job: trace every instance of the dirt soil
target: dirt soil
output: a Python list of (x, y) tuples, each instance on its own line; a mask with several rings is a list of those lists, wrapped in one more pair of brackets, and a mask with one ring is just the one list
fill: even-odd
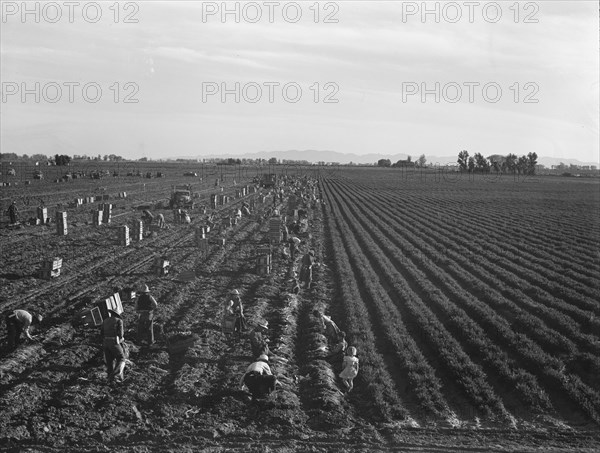
[[(318, 254), (313, 287), (293, 295), (291, 278), (298, 265), (283, 257), (279, 245), (273, 247), (272, 273), (261, 277), (255, 270), (256, 246), (268, 246), (269, 223), (264, 214), (273, 204), (270, 196), (261, 204), (255, 194), (255, 210), (233, 227), (209, 233), (210, 249), (204, 254), (194, 243), (195, 228), (203, 222), (202, 214), (192, 215), (192, 225), (173, 225), (170, 211), (163, 210), (170, 227), (125, 247), (118, 244), (118, 227), (141, 217), (133, 201), (119, 200), (111, 225), (91, 226), (91, 208), (69, 208), (69, 234), (57, 237), (54, 223), (44, 226), (5, 226), (0, 231), (2, 267), (0, 273), (2, 311), (21, 308), (44, 314), (44, 322), (31, 331), (40, 337), (9, 353), (4, 347), (0, 355), (0, 445), (1, 451), (38, 452), (254, 451), (309, 452), (352, 451), (503, 451), (600, 451), (600, 434), (597, 426), (568, 427), (535, 425), (515, 429), (490, 423), (450, 426), (443, 420), (398, 421), (378, 419), (360, 389), (345, 395), (336, 374), (336, 365), (322, 355), (323, 338), (310, 314), (314, 308), (326, 308), (335, 289), (326, 250), (323, 223), (324, 210), (318, 205), (309, 210), (309, 244)], [(136, 288), (140, 282), (147, 283), (159, 304), (155, 347), (137, 345), (134, 300), (123, 299), (126, 338), (131, 350), (124, 383), (108, 383), (105, 372), (98, 329), (77, 325), (78, 312), (124, 288)], [(224, 335), (221, 326), (223, 305), (232, 287), (240, 290), (250, 326), (263, 317), (269, 321), (269, 342), (276, 358), (271, 365), (283, 384), (266, 402), (252, 402), (248, 394), (239, 389), (238, 380), (253, 358), (246, 334), (240, 338)], [(62, 276), (45, 281), (36, 274), (43, 258), (63, 257)], [(168, 275), (158, 276), (151, 267), (156, 256), (167, 256), (172, 266)], [(288, 199), (277, 206), (289, 214)], [(219, 216), (234, 207), (222, 206)], [(216, 243), (216, 238), (225, 238), (225, 245)], [(192, 274), (191, 282), (179, 277)], [(3, 325), (0, 340), (7, 337)]]

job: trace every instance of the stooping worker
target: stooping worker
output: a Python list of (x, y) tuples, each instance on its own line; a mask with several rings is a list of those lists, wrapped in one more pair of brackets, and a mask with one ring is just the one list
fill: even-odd
[(25, 310), (17, 309), (6, 313), (5, 320), (7, 328), (8, 338), (7, 336), (9, 350), (15, 349), (21, 342), (21, 334), (24, 332), (26, 336), (29, 340), (34, 340), (38, 337), (31, 335), (29, 329), (32, 324), (39, 324), (44, 318), (38, 314), (32, 314)]
[(147, 342), (151, 346), (154, 342), (154, 333), (153, 329), (154, 325), (154, 312), (158, 306), (156, 299), (150, 295), (150, 291), (148, 286), (145, 284), (141, 286), (140, 293), (141, 293), (136, 302), (136, 311), (138, 314), (137, 337), (139, 343)]
[(334, 345), (338, 343), (341, 336), (341, 332), (339, 328), (333, 320), (329, 317), (317, 310), (313, 310), (313, 314), (319, 323), (320, 323), (320, 327), (327, 339), (330, 345)]
[(246, 387), (254, 399), (262, 399), (267, 397), (274, 391), (277, 384), (277, 378), (273, 375), (268, 363), (268, 355), (262, 353), (256, 361), (250, 364), (243, 375), (240, 380), (240, 387), (242, 391)]
[(157, 224), (160, 229), (165, 228), (166, 224), (164, 216), (161, 212), (157, 217)]
[(236, 318), (235, 324), (234, 331), (240, 334), (245, 331), (247, 325), (246, 320), (244, 314), (243, 305), (241, 300), (241, 296), (239, 290), (235, 289), (231, 293), (231, 299), (233, 302), (232, 309), (234, 314)]
[(349, 393), (353, 388), (353, 379), (357, 376), (359, 368), (359, 360), (356, 356), (357, 351), (355, 347), (348, 347), (348, 352), (346, 356), (344, 356), (343, 363), (343, 369), (339, 375), (343, 382), (346, 386)]
[(12, 201), (11, 205), (8, 207), (7, 212), (9, 216), (11, 225), (12, 224), (16, 224), (18, 219), (18, 208), (16, 204), (16, 201)]
[(270, 339), (266, 338), (266, 334), (268, 327), (268, 320), (260, 320), (249, 336), (253, 357), (257, 357), (261, 355), (268, 355), (270, 352), (268, 344)]
[(152, 213), (148, 210), (143, 210), (142, 219), (145, 225), (149, 225), (153, 223), (154, 217)]
[(124, 379), (124, 372), (126, 361), (126, 353), (123, 345), (124, 339), (124, 327), (122, 318), (118, 313), (112, 310), (108, 310), (110, 316), (103, 321), (101, 328), (101, 332), (103, 340), (103, 350), (108, 380), (112, 381), (116, 376), (118, 381), (122, 382)]
[(315, 262), (315, 251), (311, 250), (303, 256), (301, 264), (300, 281), (305, 284), (305, 288), (309, 289), (312, 283), (312, 269)]

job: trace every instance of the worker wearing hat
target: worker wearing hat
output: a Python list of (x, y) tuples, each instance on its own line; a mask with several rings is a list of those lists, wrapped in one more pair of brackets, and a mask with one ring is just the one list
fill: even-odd
[(266, 397), (275, 390), (277, 379), (273, 374), (268, 363), (269, 359), (267, 354), (261, 354), (256, 361), (250, 364), (243, 375), (240, 380), (240, 386), (242, 390), (247, 387), (254, 399), (261, 399)]
[(11, 311), (6, 314), (5, 319), (8, 334), (7, 338), (9, 351), (15, 349), (21, 342), (21, 334), (24, 332), (26, 336), (29, 340), (34, 340), (37, 338), (31, 335), (29, 329), (32, 324), (41, 323), (43, 317), (38, 314), (32, 314), (25, 310), (19, 309)]
[(269, 340), (266, 335), (268, 328), (268, 320), (260, 320), (249, 336), (253, 357), (258, 357), (262, 355), (267, 355), (270, 353), (268, 344)]
[(140, 295), (138, 298), (136, 305), (136, 311), (138, 314), (137, 339), (139, 343), (146, 342), (151, 346), (154, 342), (154, 333), (153, 329), (154, 321), (154, 313), (158, 306), (157, 302), (154, 297), (150, 295), (150, 290), (147, 284), (143, 284), (140, 288)]
[(101, 332), (103, 339), (103, 347), (104, 357), (108, 379), (111, 381), (116, 377), (121, 383), (124, 379), (124, 370), (126, 362), (126, 356), (123, 344), (124, 340), (124, 326), (120, 314), (112, 310), (108, 310), (110, 316), (103, 321), (101, 328)]
[(238, 289), (233, 289), (230, 294), (230, 302), (232, 302), (231, 307), (233, 314), (235, 317), (234, 331), (239, 335), (246, 330), (247, 325), (246, 320), (244, 315), (244, 311), (240, 293)]
[(300, 281), (305, 284), (305, 288), (309, 289), (312, 283), (312, 268), (315, 262), (315, 254), (314, 250), (310, 250), (309, 252), (304, 255), (301, 262)]
[(12, 201), (11, 205), (8, 208), (7, 212), (9, 216), (11, 225), (12, 224), (16, 224), (18, 219), (18, 209), (16, 203), (16, 201)]

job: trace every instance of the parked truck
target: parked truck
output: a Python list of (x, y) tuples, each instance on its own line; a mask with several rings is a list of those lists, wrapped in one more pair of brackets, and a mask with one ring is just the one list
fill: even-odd
[(169, 205), (171, 209), (194, 209), (194, 203), (193, 198), (192, 185), (190, 184), (186, 184), (182, 185), (177, 185), (173, 186)]
[(277, 181), (276, 180), (276, 174), (272, 173), (266, 173), (262, 175), (261, 180), (261, 186), (265, 188), (268, 188), (275, 187)]

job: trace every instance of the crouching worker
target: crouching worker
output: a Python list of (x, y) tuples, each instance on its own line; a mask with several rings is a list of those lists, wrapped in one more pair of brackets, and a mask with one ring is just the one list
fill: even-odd
[(43, 317), (40, 315), (34, 315), (24, 310), (19, 309), (8, 312), (5, 317), (8, 336), (7, 338), (9, 350), (14, 350), (22, 341), (21, 336), (23, 332), (29, 340), (34, 340), (37, 338), (31, 335), (29, 329), (32, 324), (41, 323)]
[(268, 320), (260, 320), (249, 336), (253, 357), (256, 357), (264, 355), (268, 356), (270, 352), (268, 344), (269, 340), (266, 336), (268, 328)]
[(277, 379), (272, 373), (268, 363), (268, 357), (266, 354), (262, 354), (257, 360), (249, 365), (246, 371), (240, 380), (240, 386), (243, 391), (245, 386), (249, 391), (253, 399), (263, 399), (269, 396), (274, 391), (277, 384)]
[(110, 316), (102, 322), (101, 331), (103, 339), (103, 350), (108, 380), (112, 382), (116, 376), (119, 382), (123, 382), (124, 378), (123, 374), (126, 362), (126, 353), (123, 345), (124, 339), (124, 326), (120, 315), (114, 311), (109, 310)]

